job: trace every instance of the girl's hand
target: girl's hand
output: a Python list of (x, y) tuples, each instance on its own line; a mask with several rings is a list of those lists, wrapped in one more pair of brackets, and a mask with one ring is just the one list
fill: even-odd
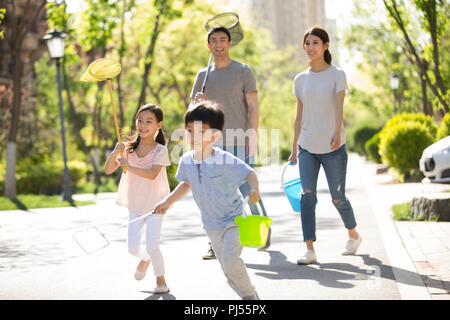
[(297, 162), (297, 154), (294, 150), (289, 157), (288, 160), (288, 161), (292, 162), (292, 165), (295, 165)]
[(116, 145), (114, 150), (113, 151), (114, 153), (118, 153), (118, 152), (126, 150), (125, 149), (125, 144), (121, 142), (118, 142)]
[(125, 166), (128, 167), (128, 162), (126, 158), (124, 156), (123, 158), (119, 158), (119, 161), (121, 166)]
[(253, 190), (250, 190), (248, 194), (249, 198), (249, 202), (250, 201), (254, 203), (258, 202), (260, 200), (260, 196), (258, 191), (251, 189)]
[(165, 214), (168, 209), (169, 209), (170, 205), (166, 201), (162, 201), (157, 204), (154, 209), (155, 213), (160, 214)]
[(330, 145), (331, 151), (333, 151), (339, 148), (341, 143), (341, 135), (335, 132), (332, 137), (331, 142), (330, 140)]

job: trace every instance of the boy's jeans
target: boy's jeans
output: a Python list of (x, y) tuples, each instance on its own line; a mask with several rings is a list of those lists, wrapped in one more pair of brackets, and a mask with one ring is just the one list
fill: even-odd
[(227, 279), (230, 286), (241, 298), (251, 296), (255, 294), (255, 289), (251, 282), (244, 263), (240, 256), (243, 248), (240, 243), (239, 236), (239, 228), (237, 224), (232, 223), (223, 228), (211, 230), (206, 230), (208, 236), (211, 242), (212, 247)]
[[(221, 146), (222, 149), (234, 155), (247, 164), (252, 168), (254, 168), (254, 164), (255, 158), (254, 156), (249, 157), (246, 153), (246, 146), (229, 146), (223, 145), (225, 146)], [(246, 179), (241, 185), (239, 189), (244, 198), (245, 198), (249, 191), (250, 191), (250, 187)], [(256, 205), (249, 200), (249, 205), (252, 215), (259, 215), (258, 210)], [(260, 197), (259, 203), (262, 210), (263, 215), (267, 217), (267, 214), (261, 198)]]
[[(315, 206), (317, 201), (316, 192), (318, 176), (320, 165), (322, 165), (326, 176), (332, 200), (341, 200), (337, 204), (332, 202), (337, 209), (346, 228), (350, 230), (356, 227), (356, 223), (354, 213), (351, 205), (345, 194), (345, 185), (347, 162), (348, 159), (345, 144), (338, 149), (329, 153), (323, 154), (313, 154), (298, 146), (298, 161), (302, 188), (303, 192), (301, 198), (301, 218), (304, 241), (311, 240), (316, 241), (316, 232)], [(305, 193), (304, 190), (309, 190), (313, 192)]]

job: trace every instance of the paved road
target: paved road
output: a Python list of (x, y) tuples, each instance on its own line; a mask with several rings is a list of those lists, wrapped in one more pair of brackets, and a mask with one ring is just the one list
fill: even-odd
[[(138, 260), (126, 252), (126, 228), (110, 233), (111, 246), (87, 256), (77, 245), (72, 238), (73, 233), (94, 225), (104, 232), (112, 229), (127, 221), (127, 210), (114, 204), (115, 194), (101, 194), (95, 205), (72, 208), (40, 209), (28, 211), (0, 211), (0, 299), (167, 299), (206, 299), (239, 299), (228, 286), (217, 261), (203, 261), (201, 257), (207, 248), (207, 237), (201, 228), (199, 212), (190, 195), (178, 203), (166, 215), (163, 226), (162, 249), (166, 264), (166, 278), (171, 289), (170, 293), (163, 295), (154, 295), (151, 291), (154, 287), (154, 279), (151, 270), (143, 281), (137, 283), (133, 276)], [(357, 256), (340, 256), (348, 235), (336, 210), (332, 204), (323, 171), (319, 175), (317, 217), (317, 241), (315, 245), (319, 263), (306, 266), (297, 266), (296, 261), (304, 252), (299, 214), (293, 212), (280, 187), (281, 166), (258, 168), (260, 187), (267, 211), (273, 220), (272, 233), (272, 245), (268, 252), (259, 252), (254, 249), (245, 248), (242, 255), (252, 279), (261, 298), (278, 300), (317, 299), (429, 299), (429, 295), (399, 239), (393, 232), (393, 224), (387, 216), (385, 207), (377, 195), (377, 191), (369, 178), (370, 174), (361, 158), (350, 154), (347, 181), (347, 196), (351, 200), (358, 223), (358, 231), (364, 239)]]

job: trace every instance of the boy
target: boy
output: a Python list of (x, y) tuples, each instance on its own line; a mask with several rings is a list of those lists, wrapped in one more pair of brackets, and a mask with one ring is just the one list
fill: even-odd
[(203, 101), (190, 107), (186, 113), (184, 119), (189, 141), (193, 150), (184, 154), (180, 160), (176, 176), (180, 183), (167, 198), (155, 206), (155, 212), (164, 214), (171, 205), (192, 190), (193, 197), (200, 209), (202, 222), (225, 275), (231, 288), (244, 300), (255, 300), (259, 298), (250, 280), (244, 264), (240, 256), (242, 249), (239, 239), (239, 228), (233, 221), (236, 217), (241, 215), (245, 203), (239, 189), (242, 182), (246, 179), (251, 187), (249, 194), (250, 201), (255, 202), (259, 200), (258, 182), (257, 177), (253, 169), (235, 156), (217, 147), (213, 147), (213, 143), (220, 137), (224, 122), (224, 113), (212, 101)]

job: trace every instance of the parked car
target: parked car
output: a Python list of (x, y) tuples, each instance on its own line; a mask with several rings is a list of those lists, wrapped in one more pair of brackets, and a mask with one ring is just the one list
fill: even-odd
[(450, 182), (450, 136), (447, 136), (426, 148), (423, 152), (422, 156), (419, 163), (420, 169), (427, 178), (432, 182)]

